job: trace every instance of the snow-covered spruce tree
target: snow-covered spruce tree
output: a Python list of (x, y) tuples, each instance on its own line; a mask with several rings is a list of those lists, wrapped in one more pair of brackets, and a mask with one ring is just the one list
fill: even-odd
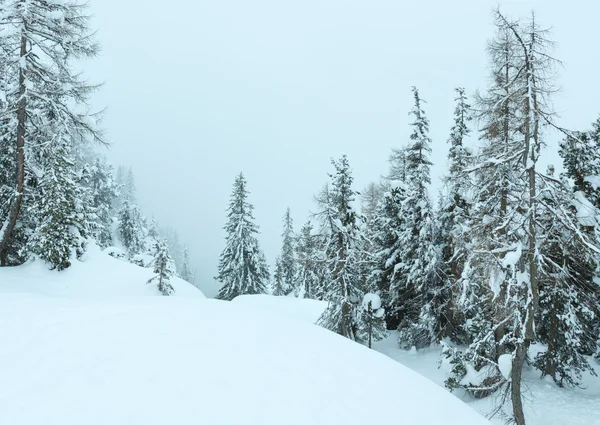
[(314, 228), (309, 220), (302, 227), (297, 238), (296, 251), (297, 264), (296, 271), (296, 275), (294, 279), (295, 291), (296, 296), (300, 298), (323, 299), (324, 294), (323, 287), (322, 270), (320, 258), (318, 258), (319, 253), (317, 236), (312, 234)]
[(358, 305), (363, 296), (361, 268), (360, 264), (364, 241), (357, 224), (357, 215), (352, 206), (356, 193), (352, 188), (353, 179), (347, 157), (343, 156), (339, 161), (331, 160), (336, 172), (330, 175), (331, 183), (331, 189), (324, 190), (318, 198), (320, 211), (317, 215), (321, 222), (321, 236), (324, 243), (326, 284), (325, 291), (325, 298), (328, 302), (328, 307), (318, 321), (320, 325), (341, 335), (356, 341), (359, 337), (358, 333), (359, 321), (357, 314)]
[(293, 229), (293, 221), (290, 213), (290, 209), (288, 208), (283, 218), (284, 226), (282, 237), (282, 246), (280, 258), (280, 265), (282, 276), (282, 283), (281, 290), (279, 295), (288, 295), (294, 291), (294, 282), (296, 271), (296, 262), (294, 244), (295, 246), (295, 237)]
[(187, 282), (192, 283), (193, 283), (193, 277), (192, 273), (190, 269), (190, 261), (188, 249), (186, 246), (183, 251), (183, 260), (180, 269), (179, 273), (179, 277)]
[(466, 344), (470, 342), (464, 333), (462, 325), (464, 318), (458, 304), (460, 295), (460, 283), (465, 261), (469, 252), (468, 241), (464, 238), (467, 231), (469, 215), (469, 192), (471, 188), (470, 175), (466, 172), (471, 159), (470, 151), (464, 146), (465, 139), (470, 135), (469, 123), (472, 119), (472, 112), (463, 88), (457, 88), (456, 108), (454, 114), (454, 122), (449, 139), (450, 147), (448, 156), (449, 170), (444, 182), (444, 188), (440, 195), (440, 203), (438, 236), (441, 247), (441, 266), (443, 270), (443, 298), (447, 299), (442, 315), (442, 330), (441, 337), (447, 337), (458, 344)]
[(368, 347), (372, 349), (372, 343), (385, 338), (387, 334), (385, 326), (385, 310), (382, 304), (381, 298), (378, 294), (369, 292), (364, 295), (359, 313), (361, 325), (359, 329), (359, 333), (361, 336), (361, 340), (365, 342)]
[(86, 102), (90, 94), (96, 87), (88, 84), (71, 66), (74, 60), (96, 56), (98, 49), (88, 25), (89, 16), (86, 12), (86, 5), (76, 1), (64, 2), (29, 0), (3, 0), (0, 4), (0, 60), (3, 69), (0, 78), (3, 92), (5, 96), (0, 114), (3, 141), (13, 144), (12, 152), (16, 172), (4, 183), (13, 187), (8, 193), (7, 208), (2, 209), (0, 244), (0, 263), (6, 265), (10, 247), (21, 215), (23, 199), (36, 179), (31, 172), (38, 167), (30, 162), (42, 157), (39, 151), (55, 143), (62, 144), (66, 138), (72, 144), (90, 141), (101, 141), (94, 117), (87, 112)]
[(559, 152), (560, 156), (562, 157), (567, 176), (573, 180), (574, 190), (582, 192), (595, 208), (600, 208), (600, 116), (593, 125), (593, 129), (589, 131), (575, 132), (567, 137), (562, 141)]
[(372, 224), (373, 231), (371, 238), (374, 265), (368, 279), (370, 288), (376, 288), (380, 293), (386, 313), (385, 317), (387, 329), (397, 330), (404, 316), (404, 305), (403, 300), (410, 295), (409, 288), (400, 286), (402, 275), (404, 248), (401, 237), (404, 233), (407, 222), (402, 210), (406, 197), (406, 186), (404, 182), (398, 181), (392, 181), (388, 191), (384, 195)]
[(83, 255), (85, 239), (91, 235), (95, 219), (94, 209), (90, 206), (91, 194), (90, 190), (79, 181), (71, 155), (66, 146), (47, 153), (48, 157), (44, 167), (44, 174), (40, 179), (35, 201), (31, 203), (29, 216), (34, 224), (33, 230), (26, 246), (26, 250), (44, 260), (54, 269), (61, 270), (68, 268), (73, 257)]
[(286, 295), (286, 287), (284, 282), (284, 278), (285, 278), (281, 260), (281, 258), (277, 256), (275, 263), (274, 271), (272, 279), (272, 283), (271, 294), (275, 296), (282, 296)]
[(136, 255), (144, 252), (145, 248), (145, 238), (146, 232), (143, 223), (142, 215), (137, 205), (134, 203), (126, 196), (123, 202), (120, 210), (118, 214), (118, 230), (121, 242), (127, 250), (130, 260)]
[[(540, 308), (538, 314), (536, 328), (537, 339), (548, 347), (536, 356), (533, 365), (542, 371), (542, 376), (550, 376), (560, 386), (566, 385), (575, 386), (580, 383), (582, 372), (595, 373), (585, 355), (592, 355), (596, 349), (596, 338), (593, 331), (594, 309), (597, 302), (597, 292), (592, 281), (597, 264), (596, 252), (577, 236), (577, 210), (578, 202), (566, 181), (554, 180), (553, 173), (549, 172), (545, 178), (539, 181), (540, 195), (543, 200), (538, 211), (540, 224), (544, 232), (540, 252)], [(555, 220), (556, 215), (564, 215), (568, 220)], [(564, 225), (569, 223), (573, 224), (572, 228)]]
[[(598, 217), (600, 213), (600, 117), (592, 124), (592, 130), (572, 133), (561, 143), (559, 153), (562, 158), (565, 171), (564, 176), (573, 182), (573, 190), (580, 217), (581, 227), (588, 237), (597, 240)], [(598, 279), (599, 269), (580, 273), (583, 276), (593, 276), (586, 282), (582, 282), (582, 278), (578, 280), (578, 286), (587, 299), (596, 300), (587, 304), (594, 316), (592, 334), (597, 336), (596, 345), (600, 346), (600, 305), (600, 287), (593, 282)], [(590, 353), (584, 350), (585, 355)]]
[(96, 239), (100, 247), (104, 248), (114, 245), (113, 236), (113, 217), (114, 213), (112, 209), (114, 198), (119, 195), (113, 173), (113, 167), (103, 159), (96, 158), (94, 163), (89, 169), (89, 175), (87, 183), (90, 188), (92, 195), (92, 205), (95, 210), (96, 216)]
[(252, 213), (253, 207), (247, 200), (249, 193), (246, 188), (246, 180), (241, 172), (235, 179), (228, 209), (228, 220), (224, 228), (227, 234), (226, 239), (226, 245), (220, 256), (217, 279), (222, 285), (217, 298), (224, 300), (231, 300), (239, 295), (250, 294), (261, 294), (266, 292), (266, 287), (269, 281), (269, 272), (264, 255), (261, 250), (256, 236), (259, 232)]
[(164, 233), (164, 237), (169, 248), (169, 250), (175, 262), (176, 267), (178, 270), (183, 261), (183, 246), (180, 240), (179, 234), (175, 229), (171, 228), (167, 228)]
[(439, 269), (440, 252), (435, 240), (436, 228), (435, 219), (428, 192), (430, 181), (430, 166), (431, 140), (429, 136), (429, 122), (422, 107), (424, 101), (420, 98), (418, 90), (413, 86), (412, 90), (415, 103), (411, 113), (414, 118), (410, 140), (405, 152), (407, 182), (405, 196), (401, 211), (406, 221), (398, 240), (401, 251), (397, 257), (402, 261), (395, 272), (398, 277), (390, 287), (391, 303), (400, 306), (402, 314), (399, 329), (399, 345), (405, 348), (415, 346), (419, 348), (426, 347), (439, 337), (442, 324), (442, 312), (445, 302), (441, 288), (442, 281)]
[(156, 284), (159, 291), (162, 295), (167, 296), (171, 295), (175, 292), (171, 282), (171, 280), (175, 273), (174, 263), (170, 255), (166, 241), (160, 239), (155, 242), (154, 251), (154, 258), (152, 262), (154, 276), (146, 283), (151, 284)]

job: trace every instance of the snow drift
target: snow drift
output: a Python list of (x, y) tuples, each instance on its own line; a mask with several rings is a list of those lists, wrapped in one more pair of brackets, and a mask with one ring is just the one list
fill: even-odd
[(231, 301), (237, 305), (258, 311), (271, 313), (275, 315), (311, 323), (316, 323), (327, 307), (328, 303), (324, 301), (297, 298), (289, 296), (251, 295), (244, 295), (236, 297)]
[[(32, 261), (22, 266), (9, 268), (0, 268), (0, 293), (31, 293), (56, 296), (78, 297), (145, 296), (161, 295), (157, 288), (156, 284), (147, 284), (148, 280), (154, 276), (152, 268), (144, 268), (110, 256), (96, 245), (90, 245), (87, 252), (80, 261), (74, 260), (71, 267), (60, 272), (49, 270), (47, 264), (40, 260)], [(204, 297), (201, 291), (192, 285), (174, 276), (171, 283), (175, 289), (175, 296), (198, 297)]]
[(18, 294), (0, 294), (0, 361), (5, 367), (0, 388), (0, 423), (15, 425), (131, 425), (198, 424), (221, 425), (319, 425), (383, 423), (400, 420), (404, 424), (484, 425), (489, 422), (443, 389), (385, 356), (308, 323), (257, 311), (222, 301), (180, 297), (106, 298), (99, 300), (33, 296)]

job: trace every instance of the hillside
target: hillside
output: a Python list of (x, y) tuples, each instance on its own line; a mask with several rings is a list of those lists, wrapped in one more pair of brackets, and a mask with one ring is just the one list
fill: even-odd
[[(117, 296), (160, 296), (155, 284), (147, 284), (148, 280), (154, 276), (151, 268), (143, 268), (123, 260), (116, 259), (101, 251), (97, 246), (92, 244), (80, 261), (74, 260), (72, 266), (65, 270), (60, 272), (49, 270), (47, 264), (39, 260), (33, 260), (22, 266), (7, 268), (0, 268), (0, 293), (29, 293), (56, 296), (79, 297), (87, 297), (91, 298)], [(204, 297), (201, 291), (192, 285), (174, 276), (172, 282), (175, 292), (174, 296)]]

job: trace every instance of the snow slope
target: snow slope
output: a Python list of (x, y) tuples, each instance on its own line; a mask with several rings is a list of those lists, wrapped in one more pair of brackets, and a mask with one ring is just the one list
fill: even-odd
[[(582, 388), (559, 388), (549, 379), (540, 379), (539, 372), (530, 368), (525, 370), (524, 377), (525, 388), (524, 403), (528, 425), (600, 425), (600, 378), (585, 375)], [(439, 368), (440, 352), (439, 346), (420, 352), (400, 350), (397, 343), (398, 333), (392, 333), (388, 339), (374, 344), (373, 348), (434, 382), (442, 389), (450, 371), (450, 365), (444, 361)], [(328, 305), (324, 302), (283, 297), (243, 296), (235, 300), (246, 307), (308, 322), (313, 323)], [(494, 410), (496, 401), (494, 397), (478, 400), (461, 391), (456, 391), (452, 395), (483, 415), (487, 415)], [(505, 425), (507, 416), (500, 414), (491, 419), (494, 424)], [(596, 365), (596, 371), (600, 376), (600, 366), (592, 359), (592, 364)], [(503, 412), (511, 412), (511, 405), (506, 405)], [(535, 345), (530, 356), (535, 356)]]
[(327, 307), (327, 302), (309, 299), (304, 299), (285, 296), (259, 295), (241, 295), (231, 301), (237, 305), (263, 312), (268, 312), (273, 314), (314, 324), (320, 317)]
[[(116, 259), (101, 251), (99, 247), (91, 244), (81, 261), (74, 260), (71, 267), (61, 272), (48, 270), (47, 265), (42, 261), (36, 260), (19, 267), (9, 268), (0, 268), (0, 293), (29, 293), (58, 296), (94, 298), (99, 297), (160, 295), (155, 284), (145, 284), (153, 275), (152, 269), (140, 267), (125, 261)], [(200, 290), (188, 283), (174, 276), (171, 283), (175, 289), (175, 296), (204, 297)]]
[[(527, 368), (524, 372), (523, 378), (524, 386), (524, 406), (527, 425), (600, 425), (600, 378), (584, 375), (582, 388), (559, 388), (550, 378), (541, 379), (538, 371), (532, 368)], [(440, 347), (435, 347), (417, 352), (398, 349), (397, 341), (398, 333), (392, 333), (388, 339), (374, 344), (374, 349), (399, 362), (431, 380), (442, 387), (450, 372), (450, 365), (444, 362), (438, 367), (440, 356)], [(493, 397), (478, 400), (461, 391), (455, 391), (455, 395), (483, 415), (487, 415), (495, 409), (497, 400)], [(507, 419), (506, 412), (511, 413), (511, 407), (508, 403), (499, 414), (492, 418), (491, 422), (498, 425), (505, 425)], [(596, 364), (596, 372), (600, 375), (600, 367), (592, 359), (592, 364)]]
[(395, 361), (316, 326), (283, 316), (273, 321), (273, 314), (240, 307), (237, 303), (187, 297), (133, 297), (93, 299), (50, 297), (0, 293), (0, 364), (4, 365), (0, 388), (0, 424), (21, 425), (162, 425), (166, 424), (187, 425), (358, 425), (397, 422), (404, 424), (484, 425), (489, 423), (473, 410), (442, 389)]

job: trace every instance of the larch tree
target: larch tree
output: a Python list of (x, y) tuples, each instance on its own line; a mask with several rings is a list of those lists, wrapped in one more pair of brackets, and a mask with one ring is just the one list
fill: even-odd
[(217, 298), (224, 300), (231, 300), (239, 295), (250, 294), (265, 294), (270, 275), (266, 261), (258, 242), (257, 236), (259, 232), (258, 227), (254, 222), (253, 207), (248, 201), (248, 191), (246, 187), (246, 180), (241, 172), (236, 178), (234, 183), (227, 215), (228, 219), (224, 229), (226, 233), (226, 245), (220, 256), (217, 279), (222, 285), (219, 291)]
[(9, 197), (1, 209), (0, 244), (0, 261), (3, 266), (7, 264), (8, 251), (21, 216), (24, 197), (35, 185), (37, 178), (31, 171), (37, 168), (35, 162), (42, 157), (40, 150), (53, 144), (58, 144), (56, 151), (63, 149), (62, 142), (71, 144), (64, 149), (72, 152), (76, 143), (101, 142), (101, 135), (97, 128), (97, 116), (88, 112), (87, 101), (90, 94), (97, 87), (88, 84), (78, 72), (74, 71), (72, 65), (75, 60), (97, 56), (98, 49), (89, 26), (89, 15), (86, 11), (86, 5), (76, 1), (64, 2), (29, 0), (3, 0), (0, 4), (0, 25), (4, 29), (0, 34), (0, 61), (2, 65), (1, 85), (4, 93), (0, 113), (0, 121), (4, 124), (1, 132), (3, 143), (12, 143), (13, 163), (16, 171), (5, 184), (10, 184)]

